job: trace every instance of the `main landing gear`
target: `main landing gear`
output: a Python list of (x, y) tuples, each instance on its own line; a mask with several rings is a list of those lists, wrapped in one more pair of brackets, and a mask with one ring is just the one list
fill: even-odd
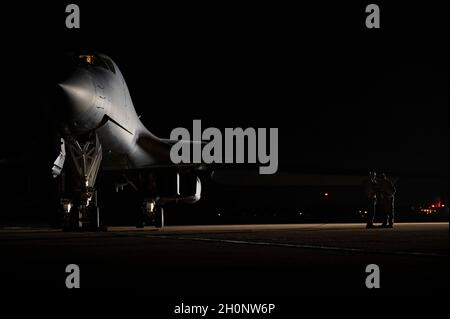
[(142, 219), (141, 217), (136, 226), (138, 228), (142, 228), (146, 225), (152, 225), (158, 228), (162, 229), (164, 226), (164, 208), (160, 205), (157, 204), (157, 200), (151, 199), (147, 199), (143, 201), (142, 210)]

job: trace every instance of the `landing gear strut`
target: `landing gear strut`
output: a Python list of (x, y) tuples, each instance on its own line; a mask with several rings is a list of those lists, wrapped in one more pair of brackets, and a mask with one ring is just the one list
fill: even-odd
[(100, 213), (97, 204), (97, 192), (94, 187), (100, 165), (102, 158), (102, 148), (97, 136), (94, 132), (86, 141), (82, 143), (73, 138), (69, 138), (66, 144), (66, 148), (71, 159), (73, 190), (70, 194), (70, 198), (61, 198), (62, 216), (62, 224), (63, 230), (72, 231), (81, 231), (85, 230), (96, 231), (103, 229), (100, 219)]

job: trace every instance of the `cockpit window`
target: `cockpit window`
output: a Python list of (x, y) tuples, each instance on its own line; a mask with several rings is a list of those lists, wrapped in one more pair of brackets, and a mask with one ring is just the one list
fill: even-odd
[(94, 65), (95, 57), (95, 56), (91, 54), (87, 54), (85, 55), (80, 55), (79, 58), (84, 62), (91, 65)]
[(83, 63), (94, 66), (98, 66), (115, 73), (115, 69), (112, 62), (106, 58), (102, 58), (96, 55), (92, 54), (84, 54), (79, 56), (80, 59)]
[(104, 60), (111, 72), (115, 73), (115, 69), (113, 64), (111, 60), (105, 58)]

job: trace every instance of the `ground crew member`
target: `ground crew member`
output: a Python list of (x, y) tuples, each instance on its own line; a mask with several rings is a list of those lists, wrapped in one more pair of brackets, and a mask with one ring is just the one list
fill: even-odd
[(365, 189), (366, 193), (369, 203), (368, 205), (367, 222), (366, 228), (374, 228), (373, 224), (376, 212), (377, 198), (377, 183), (376, 172), (369, 172), (369, 177), (364, 182)]
[(394, 185), (391, 180), (387, 177), (384, 172), (377, 182), (379, 190), (379, 201), (382, 212), (383, 218), (382, 227), (387, 228), (393, 228), (394, 218), (394, 204), (396, 189)]

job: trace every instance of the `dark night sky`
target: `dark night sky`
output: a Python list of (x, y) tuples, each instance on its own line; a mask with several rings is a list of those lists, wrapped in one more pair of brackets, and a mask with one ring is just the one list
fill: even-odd
[(193, 119), (201, 119), (204, 126), (231, 127), (279, 127), (281, 170), (306, 170), (313, 168), (364, 171), (373, 168), (407, 174), (427, 174), (448, 176), (448, 12), (447, 7), (402, 5), (396, 7), (381, 4), (382, 30), (368, 30), (364, 28), (364, 4), (254, 8), (230, 7), (225, 3), (216, 7), (160, 7), (128, 2), (118, 4), (81, 2), (81, 30), (66, 30), (64, 4), (7, 5), (1, 24), (2, 31), (3, 85), (4, 109), (9, 106), (2, 118), (2, 156), (23, 152), (38, 153), (48, 134), (48, 107), (42, 103), (41, 89), (51, 77), (57, 56), (66, 50), (91, 48), (110, 55), (119, 66), (126, 79), (136, 108), (148, 128), (158, 135), (166, 137), (175, 126), (191, 127)]

